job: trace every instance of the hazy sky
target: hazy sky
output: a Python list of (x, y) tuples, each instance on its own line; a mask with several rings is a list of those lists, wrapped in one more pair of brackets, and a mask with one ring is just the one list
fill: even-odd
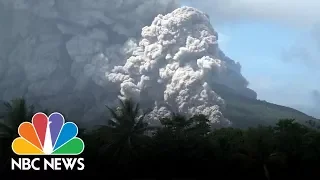
[(243, 73), (250, 83), (249, 87), (255, 90), (258, 94), (258, 98), (262, 99), (275, 103), (299, 108), (310, 113), (314, 113), (314, 108), (319, 109), (315, 100), (313, 91), (320, 89), (320, 28), (317, 28), (317, 24), (320, 23), (320, 1), (316, 0), (193, 0), (184, 0), (183, 4), (197, 7), (209, 14), (214, 27), (220, 34), (220, 45), (225, 54), (235, 60), (240, 62), (243, 68)]

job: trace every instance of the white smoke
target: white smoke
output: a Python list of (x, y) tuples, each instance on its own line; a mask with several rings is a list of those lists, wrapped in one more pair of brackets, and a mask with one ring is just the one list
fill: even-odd
[(118, 95), (122, 98), (132, 98), (141, 103), (143, 107), (152, 108), (149, 118), (166, 117), (172, 112), (182, 113), (189, 116), (201, 113), (207, 115), (211, 122), (226, 126), (232, 124), (221, 113), (225, 106), (224, 100), (216, 93), (212, 89), (215, 83), (223, 84), (245, 95), (255, 98), (256, 94), (247, 90), (248, 83), (241, 74), (241, 66), (224, 55), (217, 44), (218, 35), (211, 26), (208, 15), (196, 9), (189, 7), (177, 8), (179, 3), (175, 0), (101, 0), (90, 1), (84, 0), (38, 0), (0, 0), (0, 98), (6, 100), (21, 96), (24, 96), (40, 105), (62, 111), (66, 116), (78, 115), (79, 120), (89, 120), (99, 118), (94, 116), (105, 111), (105, 104), (111, 105), (115, 102)]
[[(202, 113), (208, 116), (212, 122), (228, 121), (221, 115), (220, 108), (224, 106), (224, 102), (208, 85), (210, 78), (214, 79), (214, 76), (209, 77), (212, 71), (218, 75), (226, 69), (224, 62), (216, 58), (218, 50), (216, 33), (210, 26), (209, 19), (207, 15), (193, 8), (187, 7), (182, 7), (164, 16), (159, 14), (150, 26), (144, 27), (142, 31), (142, 38), (133, 54), (123, 66), (116, 66), (108, 76), (114, 81), (120, 82), (120, 91), (122, 96), (126, 98), (132, 98), (139, 101), (142, 99), (153, 99), (157, 105), (161, 104), (166, 105), (162, 108), (158, 106), (152, 111), (156, 116), (163, 113), (165, 107), (170, 107), (170, 111), (186, 114), (197, 114)], [(156, 110), (161, 108), (161, 113)], [(115, 80), (115, 76), (120, 78)]]

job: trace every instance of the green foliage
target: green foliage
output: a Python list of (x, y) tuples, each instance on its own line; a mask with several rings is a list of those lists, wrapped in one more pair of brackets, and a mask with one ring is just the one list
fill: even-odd
[[(310, 121), (304, 124), (292, 119), (281, 119), (274, 125), (263, 125), (245, 129), (235, 128), (227, 128), (213, 129), (207, 118), (203, 115), (196, 115), (190, 118), (175, 113), (172, 117), (160, 119), (162, 126), (157, 128), (152, 128), (147, 122), (146, 112), (143, 112), (139, 105), (130, 100), (119, 101), (119, 108), (106, 107), (111, 117), (106, 119), (106, 124), (91, 130), (80, 128), (78, 136), (84, 140), (86, 147), (83, 156), (86, 160), (86, 171), (90, 174), (105, 173), (120, 176), (116, 173), (135, 175), (153, 175), (166, 174), (171, 177), (181, 175), (188, 177), (193, 175), (200, 177), (199, 173), (193, 174), (191, 173), (200, 171), (202, 175), (222, 174), (226, 178), (231, 177), (253, 179), (287, 179), (291, 176), (300, 176), (304, 178), (308, 175), (316, 175), (316, 166), (310, 164), (320, 164), (320, 131), (316, 128), (318, 123)], [(6, 104), (3, 124), (8, 128), (3, 128), (3, 132), (11, 135), (0, 139), (4, 143), (11, 143), (21, 122), (30, 120), (34, 112), (34, 108), (27, 105), (23, 98)], [(155, 131), (153, 135), (147, 134), (149, 130)], [(9, 147), (6, 145), (0, 144), (4, 147)]]
[(4, 105), (5, 108), (3, 114), (0, 115), (0, 119), (2, 119), (2, 122), (0, 122), (0, 129), (2, 129), (2, 136), (8, 136), (12, 137), (17, 135), (17, 130), (20, 124), (25, 121), (31, 121), (32, 117), (35, 113), (34, 106), (28, 106), (26, 102), (23, 98), (19, 98), (15, 99), (10, 102), (5, 102)]
[(133, 155), (132, 153), (137, 146), (139, 146), (139, 140), (143, 139), (145, 132), (150, 129), (145, 119), (146, 112), (143, 113), (141, 109), (139, 108), (139, 104), (135, 104), (132, 100), (128, 99), (130, 100), (119, 101), (120, 107), (115, 109), (107, 107), (112, 117), (107, 121), (107, 125), (100, 126), (95, 132), (100, 141), (103, 145), (100, 149), (102, 153), (107, 153), (111, 154), (116, 161), (121, 160), (125, 161)]

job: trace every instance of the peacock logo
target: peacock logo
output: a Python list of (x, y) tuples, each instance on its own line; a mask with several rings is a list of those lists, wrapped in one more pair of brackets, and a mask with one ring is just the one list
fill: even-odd
[(28, 122), (24, 122), (20, 125), (18, 129), (18, 133), (20, 137), (16, 138), (12, 143), (12, 149), (15, 154), (20, 155), (78, 155), (82, 153), (84, 149), (84, 144), (83, 140), (77, 137), (78, 132), (78, 128), (76, 124), (72, 122), (66, 122), (62, 114), (55, 112), (49, 115), (49, 118), (45, 113), (39, 112), (34, 115), (32, 119), (32, 123)]

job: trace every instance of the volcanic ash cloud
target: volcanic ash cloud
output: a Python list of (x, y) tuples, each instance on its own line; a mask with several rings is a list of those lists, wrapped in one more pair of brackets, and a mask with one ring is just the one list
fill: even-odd
[(178, 7), (176, 0), (50, 0), (0, 0), (0, 100), (8, 101), (14, 98), (24, 96), (29, 103), (63, 113), (66, 117), (80, 121), (90, 121), (100, 119), (100, 115), (105, 112), (105, 104), (111, 105), (115, 99), (118, 89), (113, 87), (105, 76), (105, 72), (110, 72), (115, 66), (125, 64), (127, 58), (131, 56), (135, 39), (139, 39), (142, 27), (150, 24), (155, 16), (171, 12)]
[(20, 0), (13, 1), (7, 0), (0, 0), (0, 24), (7, 24), (0, 27), (0, 100), (7, 100), (23, 96), (31, 103), (42, 107), (61, 112), (68, 118), (89, 122), (104, 119), (99, 116), (105, 112), (105, 105), (114, 106), (119, 93), (122, 98), (132, 98), (141, 104), (142, 108), (151, 108), (150, 119), (156, 119), (167, 116), (174, 112), (190, 116), (200, 113), (207, 115), (212, 122), (226, 126), (230, 125), (230, 121), (224, 118), (221, 112), (226, 104), (221, 97), (211, 89), (217, 84), (221, 84), (230, 88), (236, 92), (256, 99), (256, 93), (247, 89), (248, 82), (241, 74), (241, 66), (226, 56), (219, 48), (217, 43), (218, 35), (213, 29), (206, 14), (191, 7), (184, 7), (176, 9), (180, 5), (178, 0), (99, 0), (92, 1), (84, 0), (44, 0), (40, 1)]
[(217, 78), (225, 73), (228, 68), (227, 63), (220, 59), (218, 59), (220, 51), (217, 42), (217, 34), (210, 25), (209, 18), (206, 14), (196, 9), (189, 7), (181, 7), (166, 15), (158, 15), (153, 21), (151, 25), (143, 28), (141, 33), (142, 37), (136, 48), (134, 49), (133, 54), (126, 62), (123, 66), (118, 66), (114, 67), (111, 73), (107, 73), (109, 80), (120, 85), (121, 98), (131, 98), (146, 104), (153, 103), (154, 107), (149, 116), (154, 117), (170, 115), (170, 112), (176, 112), (190, 116), (201, 113), (209, 117), (211, 123), (218, 123), (224, 126), (230, 125), (230, 121), (223, 117), (221, 111), (225, 104), (223, 99), (211, 89), (210, 85)]

